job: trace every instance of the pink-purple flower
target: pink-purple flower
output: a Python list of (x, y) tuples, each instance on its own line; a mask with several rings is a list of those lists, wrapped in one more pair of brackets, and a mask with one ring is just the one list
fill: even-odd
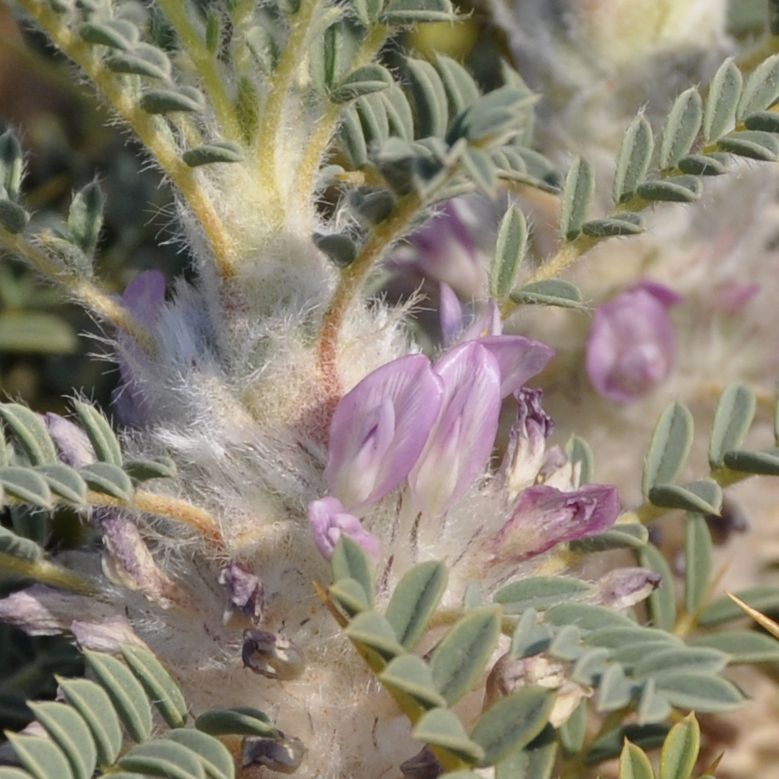
[(331, 497), (326, 497), (310, 503), (308, 509), (308, 518), (312, 529), (315, 544), (322, 555), (329, 560), (332, 556), (336, 546), (343, 533), (359, 544), (366, 553), (374, 559), (378, 558), (380, 550), (380, 543), (378, 538), (364, 529), (359, 519), (346, 511), (343, 505), (338, 499)]
[(409, 355), (385, 364), (370, 374), (341, 399), (334, 413), (330, 428), (328, 459), (325, 472), (330, 494), (337, 498), (350, 510), (357, 510), (379, 500), (402, 483), (420, 455), (439, 412), (443, 390), (441, 380), (433, 371), (428, 359), (422, 355)]
[(619, 500), (616, 487), (608, 485), (588, 485), (571, 492), (565, 492), (543, 484), (530, 487), (522, 492), (509, 520), (500, 530), (493, 542), (493, 559), (518, 562), (544, 552), (561, 543), (572, 541), (605, 531), (615, 522), (619, 513)]
[(409, 475), (409, 484), (414, 502), (419, 510), (432, 515), (442, 514), (469, 489), (486, 464), (492, 450), (497, 429), (501, 400), (501, 376), (498, 362), (487, 349), (475, 341), (469, 341), (447, 352), (435, 365), (435, 371), (442, 381), (444, 393), (440, 411), (434, 427), (429, 436), (422, 454)]
[(594, 315), (586, 350), (586, 369), (591, 382), (598, 393), (617, 403), (629, 403), (647, 394), (665, 379), (671, 371), (675, 355), (675, 337), (668, 309), (681, 298), (670, 289), (658, 283), (645, 281), (618, 296), (613, 300), (598, 307)]

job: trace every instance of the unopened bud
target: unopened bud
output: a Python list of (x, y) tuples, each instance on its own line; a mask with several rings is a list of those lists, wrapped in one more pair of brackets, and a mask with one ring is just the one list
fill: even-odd
[(219, 571), (218, 583), (227, 588), (228, 602), (223, 614), (223, 624), (238, 627), (242, 623), (256, 624), (261, 620), (263, 601), (263, 588), (259, 578), (237, 563), (231, 562)]
[(300, 739), (293, 737), (285, 737), (282, 733), (280, 738), (245, 738), (242, 743), (242, 765), (246, 767), (252, 765), (260, 765), (265, 766), (276, 772), (291, 774), (297, 771), (305, 755), (305, 746)]
[(259, 630), (244, 630), (242, 656), (244, 667), (248, 667), (254, 672), (272, 679), (277, 679), (283, 681), (294, 679), (303, 673), (305, 666), (302, 655), (295, 645), (288, 639), (278, 634)]

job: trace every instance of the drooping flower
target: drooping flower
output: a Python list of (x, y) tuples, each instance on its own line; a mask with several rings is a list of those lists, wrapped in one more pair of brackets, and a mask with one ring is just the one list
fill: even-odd
[(219, 573), (218, 582), (227, 589), (227, 604), (223, 614), (223, 621), (225, 625), (238, 623), (244, 620), (256, 624), (261, 620), (263, 609), (263, 602), (264, 588), (259, 578), (245, 567), (234, 561), (230, 561)]
[(544, 552), (561, 543), (572, 541), (604, 531), (613, 525), (619, 513), (619, 501), (616, 487), (605, 485), (587, 485), (571, 492), (564, 492), (546, 485), (535, 485), (523, 491), (510, 518), (494, 539), (493, 559), (504, 561), (520, 561)]
[(544, 462), (546, 450), (546, 440), (551, 434), (554, 428), (554, 424), (541, 405), (543, 390), (524, 388), (515, 393), (517, 404), (517, 418), (511, 429), (505, 460), (506, 483), (509, 499), (513, 500), (521, 490), (533, 484)]
[(435, 365), (435, 371), (443, 383), (443, 397), (440, 412), (422, 453), (408, 477), (413, 501), (419, 510), (432, 515), (440, 515), (467, 492), (488, 461), (496, 435), (501, 402), (501, 381), (499, 364), (489, 350), (475, 341), (469, 341), (454, 348), (441, 357)]
[(668, 312), (669, 307), (680, 300), (679, 296), (667, 287), (653, 282), (643, 282), (607, 303), (599, 306), (594, 315), (586, 350), (586, 369), (591, 382), (598, 393), (617, 403), (629, 403), (648, 393), (667, 377), (673, 365), (675, 354), (675, 340), (673, 328)]
[(380, 551), (380, 542), (378, 538), (364, 529), (359, 519), (346, 511), (343, 505), (338, 499), (329, 496), (310, 503), (308, 509), (308, 518), (313, 532), (314, 542), (320, 552), (326, 559), (330, 559), (342, 534), (345, 534), (361, 546), (366, 553), (374, 559), (378, 559)]
[(433, 371), (428, 359), (422, 355), (410, 355), (390, 362), (374, 371), (341, 399), (334, 413), (330, 428), (328, 458), (325, 473), (330, 492), (349, 510), (358, 510), (377, 501), (401, 484), (419, 457), (438, 414), (443, 391), (441, 381)]

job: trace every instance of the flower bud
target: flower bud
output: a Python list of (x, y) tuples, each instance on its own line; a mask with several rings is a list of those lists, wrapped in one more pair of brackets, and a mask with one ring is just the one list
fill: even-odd
[(299, 738), (285, 736), (281, 733), (279, 738), (245, 738), (242, 743), (241, 757), (243, 767), (254, 765), (261, 765), (280, 773), (291, 774), (296, 772), (302, 762), (306, 752), (303, 742)]
[(243, 636), (242, 658), (244, 667), (250, 668), (253, 672), (266, 677), (283, 681), (294, 679), (300, 676), (306, 668), (302, 655), (295, 645), (288, 639), (278, 634), (260, 630), (249, 629), (244, 631)]
[(599, 306), (594, 315), (586, 349), (586, 370), (593, 386), (603, 397), (618, 403), (629, 403), (645, 395), (666, 379), (673, 365), (675, 354), (675, 339), (668, 308), (681, 299), (671, 290), (656, 283), (646, 282), (621, 294), (610, 302)]
[(261, 620), (262, 614), (263, 588), (259, 578), (237, 563), (232, 561), (219, 572), (218, 583), (226, 587), (228, 595), (228, 603), (223, 614), (223, 623), (226, 625), (241, 621), (242, 618), (255, 624)]
[(380, 500), (404, 480), (421, 453), (439, 410), (442, 393), (441, 382), (433, 372), (428, 359), (422, 355), (410, 355), (390, 362), (371, 373), (342, 398), (335, 410), (330, 429), (328, 457), (325, 476), (331, 492), (350, 510), (357, 510)]
[(359, 519), (346, 511), (340, 501), (332, 497), (326, 497), (309, 503), (308, 516), (312, 529), (316, 546), (325, 559), (331, 559), (336, 546), (343, 533), (359, 544), (369, 557), (377, 560), (380, 553), (380, 542), (378, 538), (364, 529)]
[(543, 391), (524, 388), (515, 393), (518, 408), (516, 421), (511, 428), (506, 456), (506, 479), (509, 499), (513, 500), (521, 490), (533, 484), (544, 462), (546, 449), (546, 440), (553, 432), (554, 424), (541, 405)]
[(45, 413), (43, 417), (47, 430), (55, 444), (62, 462), (74, 468), (78, 468), (91, 463), (95, 460), (94, 450), (88, 436), (85, 431), (66, 418), (56, 413)]

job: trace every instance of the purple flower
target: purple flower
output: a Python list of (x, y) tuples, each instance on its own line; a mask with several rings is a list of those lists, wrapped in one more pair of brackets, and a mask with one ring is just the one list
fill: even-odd
[(516, 335), (495, 335), (479, 338), (475, 341), (487, 349), (495, 359), (498, 365), (501, 379), (500, 389), (501, 399), (517, 392), (531, 378), (540, 372), (554, 355), (554, 350), (542, 343)]
[(399, 485), (406, 477), (421, 453), (438, 414), (442, 396), (441, 380), (434, 373), (427, 358), (422, 355), (410, 355), (390, 362), (371, 373), (341, 399), (334, 413), (330, 429), (328, 460), (325, 473), (330, 492), (350, 510), (357, 510), (377, 501)]
[(219, 571), (218, 583), (226, 587), (228, 596), (228, 603), (223, 615), (223, 621), (226, 625), (246, 619), (253, 623), (260, 622), (262, 615), (264, 590), (260, 579), (248, 569), (233, 560)]
[(586, 350), (586, 367), (591, 383), (599, 394), (618, 403), (629, 403), (648, 393), (668, 376), (673, 364), (675, 353), (675, 337), (667, 308), (681, 300), (672, 290), (653, 282), (644, 282), (621, 294), (613, 300), (598, 307), (594, 316)]
[(440, 412), (423, 452), (409, 475), (409, 483), (414, 502), (419, 510), (432, 515), (442, 514), (457, 500), (467, 492), (488, 461), (496, 435), (501, 401), (500, 389), (501, 385), (499, 364), (487, 348), (474, 341), (469, 341), (447, 352), (435, 365), (435, 371), (442, 381), (444, 394)]
[[(165, 297), (166, 280), (163, 274), (157, 270), (148, 270), (140, 273), (129, 283), (121, 297), (123, 303), (134, 315), (137, 319), (146, 324), (153, 324), (159, 316)], [(139, 425), (146, 415), (146, 405), (142, 392), (127, 360), (121, 357), (118, 364), (123, 385), (113, 398), (113, 403), (119, 418), (124, 424)], [(123, 344), (127, 351), (132, 352), (132, 345)]]
[(527, 488), (522, 494), (509, 520), (501, 529), (496, 538), (493, 559), (508, 560), (517, 562), (546, 551), (558, 544), (575, 540), (604, 531), (613, 525), (619, 513), (619, 502), (617, 488), (607, 485), (588, 485), (572, 492), (564, 492), (543, 484)]
[(513, 500), (523, 488), (533, 484), (544, 462), (546, 451), (546, 440), (553, 432), (554, 424), (541, 405), (543, 390), (524, 388), (514, 394), (518, 407), (516, 420), (510, 431), (505, 470), (509, 498)]
[(366, 553), (374, 559), (378, 559), (380, 551), (380, 542), (378, 538), (364, 529), (358, 518), (347, 512), (341, 502), (333, 497), (326, 497), (310, 503), (308, 509), (308, 518), (312, 528), (315, 543), (322, 556), (329, 560), (332, 556), (339, 539), (344, 533), (361, 546)]

